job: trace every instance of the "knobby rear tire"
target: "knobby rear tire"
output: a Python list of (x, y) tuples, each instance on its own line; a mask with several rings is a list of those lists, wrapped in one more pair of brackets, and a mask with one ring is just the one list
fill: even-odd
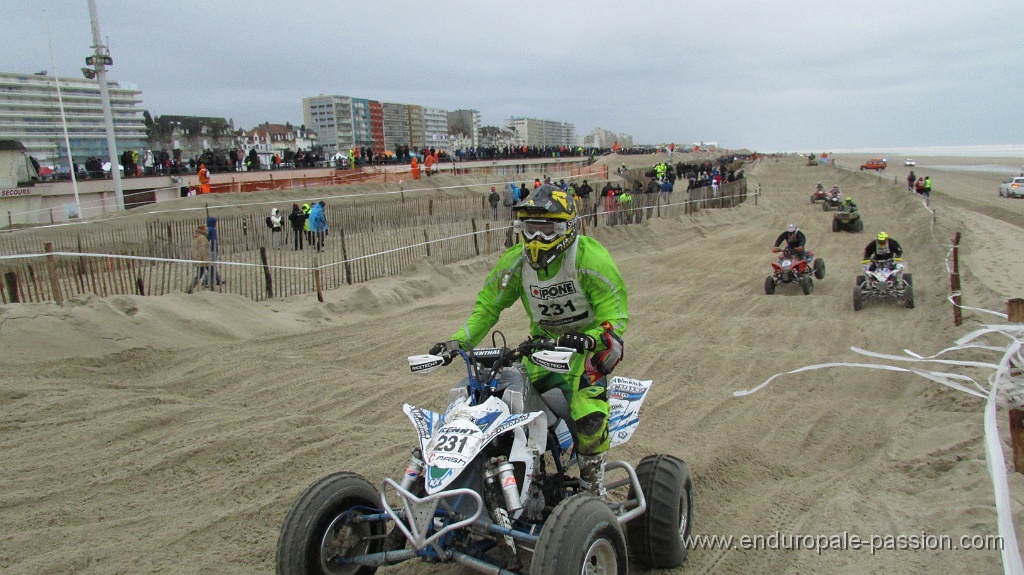
[[(648, 568), (657, 569), (676, 568), (684, 562), (688, 553), (687, 540), (692, 533), (693, 517), (693, 503), (692, 484), (689, 469), (681, 459), (668, 455), (653, 455), (644, 458), (637, 467), (636, 472), (642, 490), (647, 501), (647, 508), (643, 514), (626, 525), (627, 536), (632, 557)], [(631, 488), (630, 498), (636, 497)]]

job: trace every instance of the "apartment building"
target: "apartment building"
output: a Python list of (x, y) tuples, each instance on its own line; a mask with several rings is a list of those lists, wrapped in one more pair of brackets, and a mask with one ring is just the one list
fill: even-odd
[(441, 151), (448, 152), (452, 151), (449, 138), (448, 111), (442, 109), (423, 107), (424, 127), (426, 147)]
[(459, 139), (464, 142), (468, 140), (468, 147), (477, 147), (482, 146), (480, 130), (482, 121), (480, 111), (470, 109), (468, 110), (457, 110), (447, 113), (447, 123), (452, 129), (455, 134), (460, 134)]
[(364, 99), (352, 99), (353, 117), (353, 135), (356, 147), (361, 149), (366, 148), (372, 149), (374, 155), (384, 154), (384, 141), (383, 110), (380, 103), (372, 100)]
[(574, 125), (570, 123), (528, 118), (518, 118), (514, 117), (505, 121), (505, 128), (515, 133), (515, 143), (522, 146), (541, 147), (551, 146), (556, 147), (560, 146), (575, 147), (577, 144)]
[(412, 147), (409, 122), (409, 113), (406, 105), (402, 104), (388, 103), (382, 103), (384, 134), (384, 140), (386, 149), (390, 152), (394, 152), (399, 146), (408, 146)]
[(331, 154), (338, 152), (346, 153), (350, 149), (356, 146), (356, 140), (353, 104), (353, 98), (347, 96), (327, 95), (321, 95), (312, 97), (302, 98), (304, 123), (308, 129), (317, 133), (320, 144)]
[[(0, 73), (0, 139), (22, 142), (28, 154), (36, 158), (42, 165), (64, 170), (69, 166), (61, 116), (61, 99), (73, 158), (79, 164), (89, 157), (109, 159), (102, 103), (98, 81), (81, 78), (59, 77), (41, 74)], [(118, 155), (125, 150), (143, 151), (147, 146), (147, 130), (143, 110), (137, 106), (142, 102), (141, 91), (132, 86), (107, 80)], [(58, 99), (58, 82), (61, 95)]]
[(424, 114), (424, 107), (417, 105), (405, 105), (408, 116), (409, 138), (409, 145), (413, 151), (418, 151), (424, 149), (427, 145), (425, 133)]

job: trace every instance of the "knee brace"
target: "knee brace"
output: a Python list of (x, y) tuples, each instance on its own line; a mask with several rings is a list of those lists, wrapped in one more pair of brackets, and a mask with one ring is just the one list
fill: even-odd
[(589, 455), (601, 453), (608, 450), (610, 442), (608, 427), (609, 413), (609, 406), (606, 389), (602, 386), (590, 386), (577, 390), (571, 398), (570, 409), (571, 416), (576, 425), (578, 445), (576, 447), (578, 452)]

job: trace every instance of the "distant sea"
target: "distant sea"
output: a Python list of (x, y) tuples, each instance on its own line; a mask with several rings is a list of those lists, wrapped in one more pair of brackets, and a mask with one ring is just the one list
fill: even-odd
[(915, 147), (869, 148), (821, 150), (838, 154), (870, 154), (874, 156), (882, 156), (898, 158), (935, 156), (946, 157), (996, 157), (1017, 158), (1024, 162), (1024, 144), (1009, 144), (1005, 145), (946, 146)]
[(839, 156), (846, 155), (887, 158), (891, 167), (902, 167), (906, 159), (915, 159), (919, 167), (966, 172), (986, 172), (1010, 175), (1024, 174), (1024, 145), (979, 145), (975, 146), (953, 146), (868, 148), (833, 150), (826, 151)]

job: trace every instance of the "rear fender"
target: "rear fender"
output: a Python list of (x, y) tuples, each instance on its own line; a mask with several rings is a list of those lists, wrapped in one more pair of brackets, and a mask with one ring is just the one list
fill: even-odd
[(609, 423), (610, 446), (614, 447), (628, 441), (636, 429), (639, 423), (639, 412), (646, 395), (652, 384), (652, 380), (638, 380), (614, 375), (608, 382), (608, 392), (610, 408)]

